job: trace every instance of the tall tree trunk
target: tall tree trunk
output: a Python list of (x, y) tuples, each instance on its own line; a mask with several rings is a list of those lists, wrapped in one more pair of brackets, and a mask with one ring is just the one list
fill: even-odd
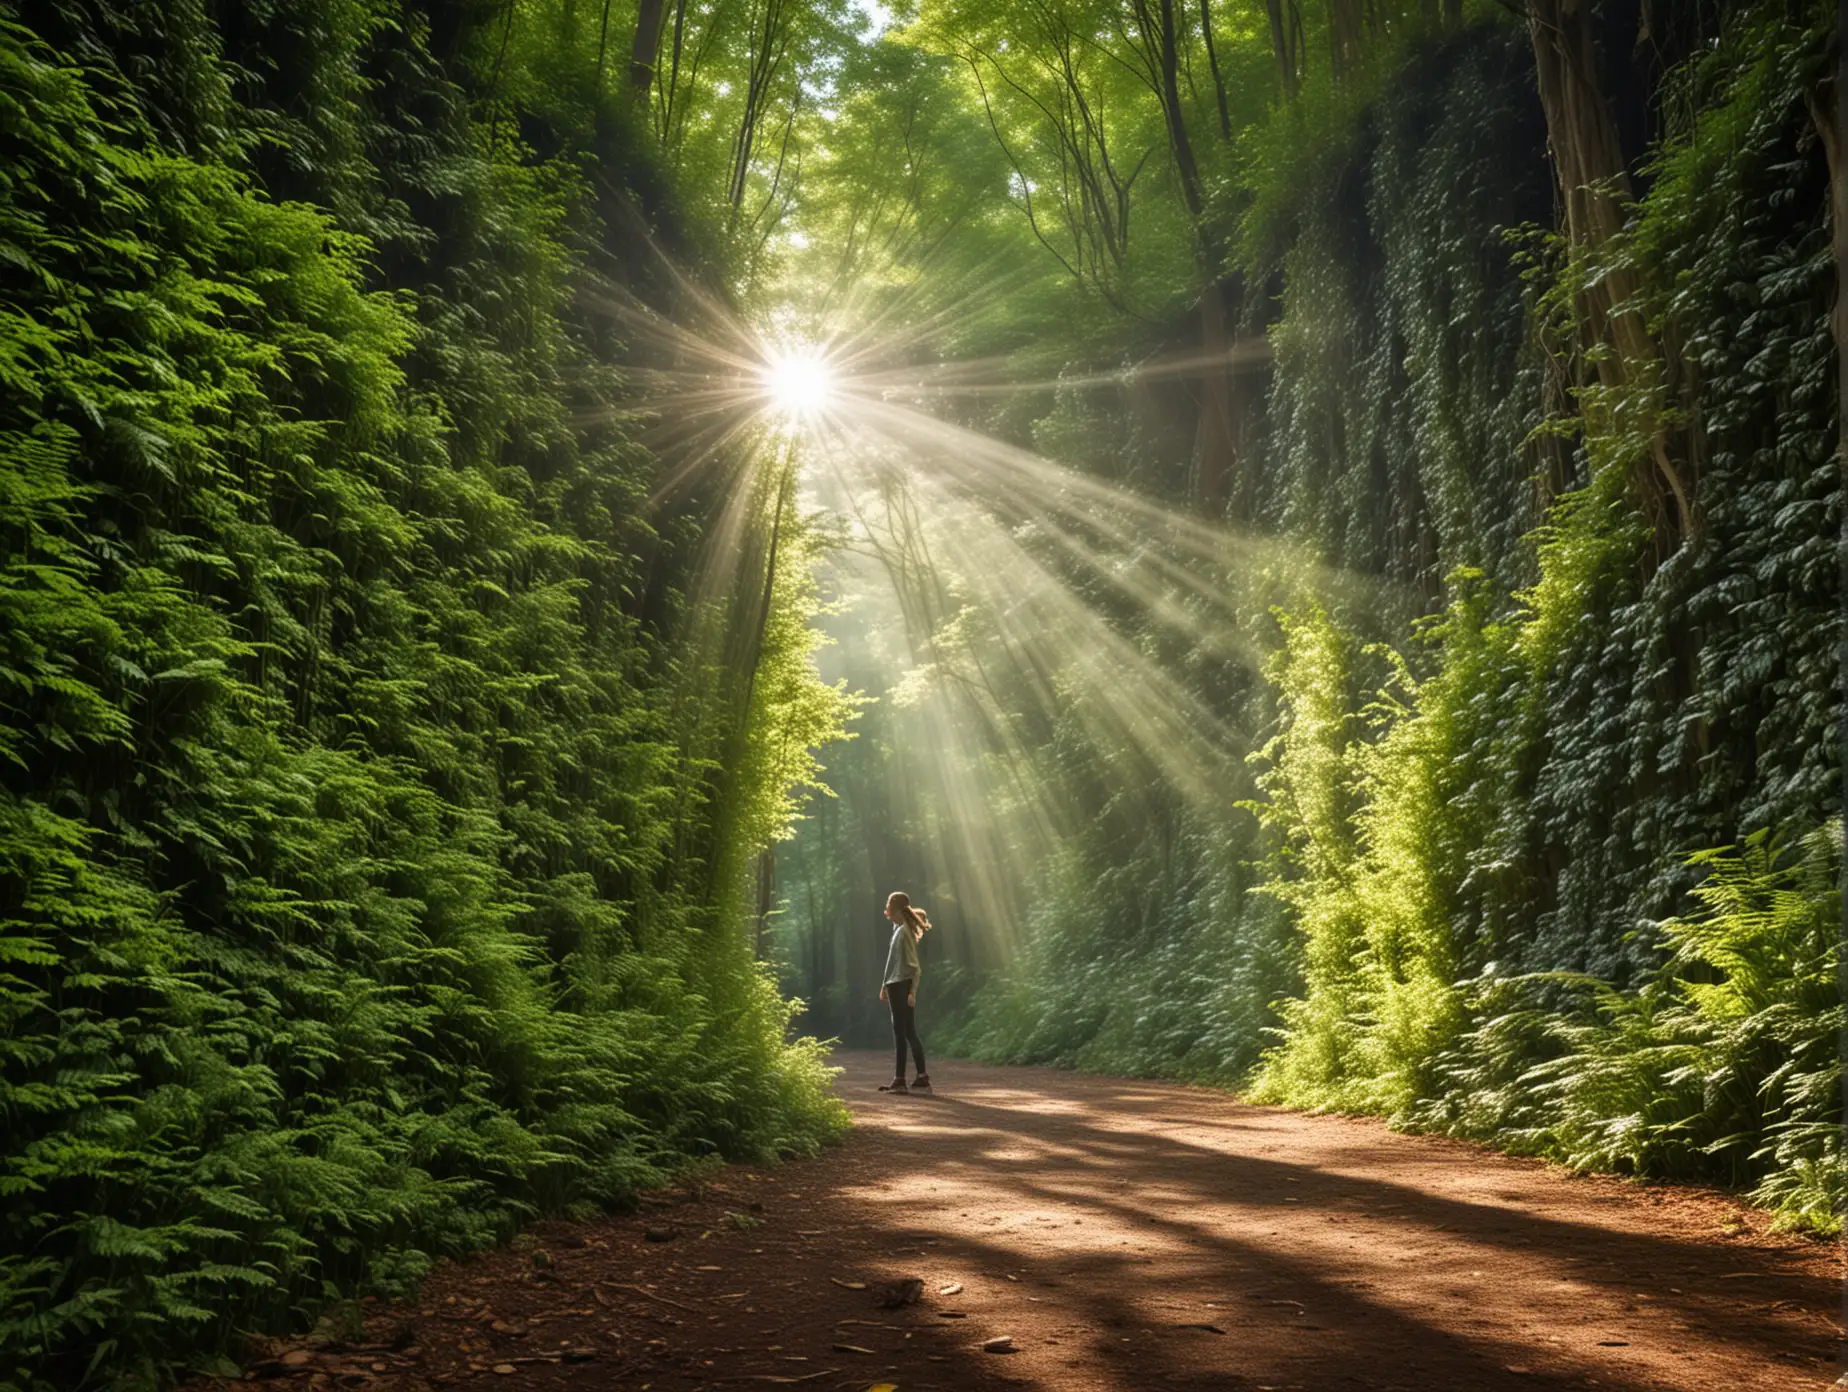
[(779, 478), (762, 591), (746, 661), (747, 676), (740, 718), (741, 728), (747, 736), (757, 676), (773, 605), (780, 537), (786, 501), (792, 489), (794, 478), (794, 465), (792, 460)]
[(1180, 178), (1184, 201), (1197, 226), (1201, 218), (1204, 202), (1198, 167), (1185, 121), (1185, 115), (1178, 88), (1178, 34), (1174, 0), (1159, 0), (1159, 42), (1161, 97), (1172, 151)]
[(1156, 14), (1161, 99), (1183, 198), (1194, 224), (1197, 258), (1201, 271), (1201, 414), (1197, 437), (1196, 489), (1199, 506), (1211, 516), (1223, 509), (1232, 462), (1232, 442), (1224, 303), (1218, 285), (1220, 255), (1205, 226), (1203, 188), (1178, 89), (1179, 47), (1178, 23), (1173, 0), (1161, 0)]
[[(728, 624), (721, 667), (733, 682), (741, 672), (744, 680), (733, 721), (722, 742), (722, 757), (715, 773), (721, 784), (742, 767), (749, 745), (756, 686), (773, 607), (780, 544), (785, 508), (793, 488), (794, 459), (786, 455), (776, 486), (777, 492), (762, 581), (754, 613), (734, 617)], [(724, 856), (713, 854), (707, 859), (706, 892), (708, 899), (717, 892)], [(735, 603), (739, 610), (748, 602), (741, 593)]]
[(596, 64), (595, 87), (597, 94), (601, 96), (606, 58), (609, 22), (612, 0), (603, 0), (599, 33), (599, 40)]
[(1231, 134), (1228, 99), (1224, 79), (1217, 58), (1217, 52), (1212, 27), (1209, 0), (1199, 0), (1200, 20), (1203, 38), (1215, 91), (1220, 128), (1222, 139), (1230, 140)]
[(1328, 0), (1332, 73), (1338, 79), (1346, 78), (1358, 69), (1364, 51), (1366, 22), (1365, 0)]
[(687, 0), (676, 0), (675, 7), (671, 53), (668, 78), (664, 86), (659, 119), (659, 133), (664, 145), (670, 140), (679, 93), (679, 82), (682, 56), (684, 49), (686, 8)]
[[(1530, 0), (1528, 8), (1542, 103), (1563, 201), (1567, 235), (1573, 246), (1596, 250), (1621, 233), (1632, 188), (1612, 112), (1598, 84), (1592, 0)], [(1603, 344), (1614, 351), (1602, 355), (1597, 366), (1602, 383), (1612, 388), (1659, 371), (1664, 397), (1676, 391), (1681, 366), (1654, 340), (1636, 309), (1617, 312), (1639, 289), (1638, 277), (1629, 267), (1611, 267), (1581, 298), (1582, 331), (1588, 346)], [(1697, 425), (1671, 440), (1667, 429), (1658, 422), (1645, 459), (1637, 469), (1637, 487), (1656, 531), (1659, 555), (1674, 549), (1694, 527), (1688, 474), (1697, 455)]]
[(782, 62), (785, 41), (784, 24), (786, 0), (764, 0), (760, 24), (753, 22), (753, 35), (745, 87), (745, 106), (733, 144), (728, 193), (734, 227), (748, 186), (748, 176), (757, 136), (770, 95), (770, 86)]
[(645, 99), (653, 83), (665, 13), (665, 0), (639, 0), (637, 25), (632, 45), (630, 72), (632, 86), (637, 96)]
[(1274, 53), (1278, 64), (1282, 87), (1286, 99), (1293, 100), (1298, 93), (1300, 81), (1297, 39), (1298, 27), (1297, 0), (1265, 0)]
[(753, 951), (755, 960), (764, 961), (767, 940), (768, 920), (774, 910), (776, 886), (776, 871), (774, 845), (761, 849), (756, 862), (756, 910)]

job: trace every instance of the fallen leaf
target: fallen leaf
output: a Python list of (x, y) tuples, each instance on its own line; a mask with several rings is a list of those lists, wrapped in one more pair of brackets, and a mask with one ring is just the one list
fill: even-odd
[(712, 1265), (700, 1265), (694, 1269), (704, 1272), (718, 1272), (723, 1270), (722, 1266)]
[(1222, 1328), (1213, 1324), (1204, 1322), (1184, 1322), (1173, 1326), (1179, 1329), (1194, 1329), (1209, 1332), (1218, 1335), (1223, 1335), (1227, 1332)]
[(830, 1346), (833, 1352), (851, 1353), (876, 1356), (876, 1350), (859, 1346), (843, 1343), (836, 1343)]
[(1629, 1346), (1629, 1341), (1613, 1340), (1607, 1340), (1598, 1342), (1598, 1347), (1625, 1347)]
[(961, 1282), (955, 1282), (939, 1287), (937, 1293), (941, 1295), (954, 1295), (962, 1292), (964, 1288)]
[(280, 1361), (284, 1366), (295, 1367), (305, 1366), (314, 1362), (314, 1354), (305, 1350), (298, 1349), (289, 1351), (281, 1356)]
[(496, 1374), (503, 1375), (512, 1375), (517, 1371), (514, 1365), (506, 1363), (502, 1363), (494, 1366), (493, 1370)]
[(1012, 1336), (1003, 1335), (986, 1340), (982, 1346), (983, 1351), (996, 1354), (1012, 1353), (1016, 1351)]
[(867, 1392), (898, 1392), (896, 1384), (888, 1383), (880, 1383), (867, 1388)]
[(867, 1288), (866, 1282), (848, 1281), (832, 1276), (828, 1279), (835, 1285), (848, 1289), (863, 1290)]
[(961, 1319), (967, 1317), (966, 1312), (945, 1310), (940, 1310), (935, 1313), (941, 1318), (952, 1319)]

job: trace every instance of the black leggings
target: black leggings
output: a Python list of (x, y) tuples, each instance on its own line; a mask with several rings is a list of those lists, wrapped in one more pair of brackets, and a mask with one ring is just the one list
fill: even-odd
[(905, 1077), (907, 1042), (916, 1065), (917, 1073), (922, 1076), (927, 1072), (923, 1047), (918, 1036), (915, 1023), (915, 1009), (910, 1003), (910, 994), (915, 987), (911, 980), (887, 983), (886, 993), (891, 1015), (896, 1049), (895, 1078)]

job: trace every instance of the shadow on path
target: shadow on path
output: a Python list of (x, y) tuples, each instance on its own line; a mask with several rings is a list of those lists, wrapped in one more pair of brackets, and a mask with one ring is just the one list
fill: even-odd
[[(1131, 1392), (1174, 1387), (1231, 1392), (1656, 1392), (1784, 1392), (1833, 1384), (1839, 1287), (1836, 1248), (1740, 1228), (1736, 1204), (1712, 1192), (1583, 1178), (1458, 1142), (1393, 1134), (1375, 1121), (1254, 1108), (1211, 1090), (937, 1061), (942, 1096), (880, 1096), (886, 1056), (847, 1054), (840, 1086), (860, 1124), (840, 1147), (768, 1170), (738, 1165), (644, 1199), (640, 1214), (537, 1225), (508, 1248), (438, 1268), (414, 1305), (377, 1306), (362, 1341), (274, 1352), (257, 1374), (309, 1392), (352, 1386), (371, 1392), (631, 1392), (711, 1392), (749, 1386), (912, 1392)], [(882, 1301), (883, 1292), (908, 1278), (922, 1299)], [(983, 1350), (1005, 1336), (1012, 1352)]]
[(959, 1281), (982, 1331), (1012, 1332), (1025, 1349), (1009, 1372), (1046, 1387), (1685, 1388), (1827, 1387), (1835, 1375), (1833, 1314), (1841, 1297), (1830, 1250), (1813, 1243), (1726, 1239), (1721, 1228), (1735, 1211), (1722, 1195), (1571, 1177), (1542, 1165), (1440, 1140), (1395, 1135), (1376, 1122), (1245, 1106), (1217, 1093), (1038, 1070), (942, 1066), (939, 1097), (879, 1097), (883, 1056), (845, 1055), (842, 1089), (854, 1106), (874, 1177), (842, 1174), (840, 1199), (870, 1227), (930, 1242), (872, 1262), (874, 1277), (922, 1274), (929, 1289)]

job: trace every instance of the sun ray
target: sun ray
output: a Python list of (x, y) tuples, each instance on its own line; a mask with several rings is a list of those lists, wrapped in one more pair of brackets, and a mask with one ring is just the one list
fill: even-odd
[[(910, 291), (851, 303), (852, 327), (831, 329), (790, 311), (754, 324), (723, 306), (722, 297), (685, 283), (682, 322), (671, 325), (618, 290), (606, 296), (608, 312), (644, 349), (631, 411), (663, 465), (648, 506), (693, 489), (707, 493), (705, 557), (688, 597), (697, 623), (762, 564), (766, 501), (796, 477), (802, 508), (841, 519), (828, 580), (855, 608), (828, 671), (889, 701), (891, 798), (915, 798), (929, 871), (984, 933), (977, 957), (991, 967), (1009, 959), (1028, 921), (1027, 886), (1109, 806), (1143, 808), (1129, 823), (1158, 823), (1164, 803), (1216, 814), (1251, 792), (1246, 756), (1255, 740), (1202, 694), (1201, 671), (1219, 670), (1256, 683), (1266, 644), (1253, 622), (1306, 594), (1369, 612), (1416, 606), (1419, 597), (1324, 564), (1306, 550), (1047, 457), (963, 420), (985, 401), (1025, 392), (1131, 393), (1211, 369), (1261, 367), (1268, 345), (1252, 340), (1219, 355), (1168, 353), (1116, 369), (1054, 377), (1026, 358), (958, 357), (953, 350), (964, 319), (980, 307), (980, 286), (944, 305), (922, 303)], [(693, 640), (700, 663), (726, 663), (730, 641), (708, 625)], [(1054, 761), (1084, 749), (1083, 797)]]

